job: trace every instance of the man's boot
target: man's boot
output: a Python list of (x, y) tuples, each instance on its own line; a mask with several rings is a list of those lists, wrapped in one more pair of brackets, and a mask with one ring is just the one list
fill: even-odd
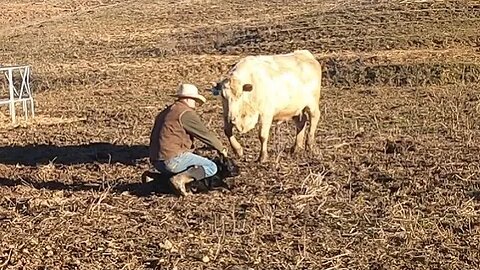
[(202, 166), (194, 166), (192, 167), (191, 167), (185, 171), (175, 175), (174, 176), (170, 178), (170, 181), (174, 187), (180, 194), (180, 195), (185, 196), (191, 194), (191, 192), (186, 190), (186, 184), (187, 184), (195, 180), (199, 180), (205, 178), (205, 172)]

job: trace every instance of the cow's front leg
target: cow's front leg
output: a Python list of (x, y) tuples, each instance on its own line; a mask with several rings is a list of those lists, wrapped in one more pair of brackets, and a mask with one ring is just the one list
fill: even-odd
[(257, 161), (261, 163), (267, 162), (268, 158), (268, 151), (267, 149), (268, 141), (270, 130), (272, 123), (272, 119), (270, 118), (264, 119), (266, 118), (262, 119), (261, 118), (261, 123), (259, 137), (261, 145), (261, 152), (259, 157)]
[(232, 147), (236, 155), (240, 156), (238, 157), (243, 157), (243, 149), (241, 145), (233, 135), (233, 125), (227, 121), (226, 120), (225, 125), (224, 132), (228, 139), (231, 147)]

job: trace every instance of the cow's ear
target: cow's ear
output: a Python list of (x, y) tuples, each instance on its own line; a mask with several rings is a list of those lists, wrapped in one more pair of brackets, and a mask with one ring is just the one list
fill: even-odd
[(244, 84), (243, 87), (243, 91), (247, 92), (251, 92), (253, 89), (253, 85), (251, 84)]

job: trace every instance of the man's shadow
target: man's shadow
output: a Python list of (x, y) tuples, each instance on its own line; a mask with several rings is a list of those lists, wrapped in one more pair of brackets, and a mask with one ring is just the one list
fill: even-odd
[[(0, 186), (29, 186), (38, 189), (45, 189), (54, 191), (61, 190), (77, 192), (78, 191), (89, 191), (104, 192), (106, 191), (119, 194), (126, 192), (131, 195), (142, 197), (149, 196), (153, 194), (174, 195), (179, 195), (172, 185), (169, 179), (174, 175), (159, 172), (155, 170), (147, 170), (142, 175), (140, 180), (133, 183), (124, 183), (120, 182), (114, 183), (77, 183), (69, 184), (56, 180), (44, 182), (39, 182), (28, 178), (12, 179), (0, 177)], [(215, 190), (231, 191), (235, 183), (232, 177), (239, 176), (239, 168), (230, 160), (223, 160), (218, 158), (214, 160), (218, 167), (217, 173), (213, 176), (186, 184), (186, 188), (190, 190), (194, 193), (206, 193)]]
[[(158, 173), (154, 173), (152, 181), (146, 182), (139, 181), (134, 183), (116, 183), (112, 184), (104, 183), (77, 183), (69, 184), (54, 180), (43, 182), (38, 182), (33, 179), (21, 178), (23, 179), (13, 179), (0, 177), (0, 186), (14, 187), (17, 186), (29, 186), (38, 189), (45, 189), (53, 191), (61, 191), (59, 190), (75, 192), (84, 191), (107, 192), (115, 194), (121, 194), (126, 192), (130, 195), (133, 195), (139, 197), (147, 197), (153, 195), (170, 195), (174, 196), (178, 195), (171, 185), (169, 179), (169, 175), (163, 175)], [(215, 189), (230, 190), (231, 186), (222, 180), (215, 183), (215, 186), (211, 187), (207, 186), (204, 181), (198, 181), (188, 184), (187, 187), (191, 189), (196, 193), (205, 193)], [(150, 170), (144, 173), (152, 173)]]
[(60, 146), (43, 144), (39, 145), (13, 146), (6, 146), (0, 147), (0, 164), (11, 165), (16, 165), (35, 166), (39, 164), (47, 164), (52, 161), (56, 164), (69, 165), (95, 163), (119, 163), (132, 166), (137, 164), (138, 160), (148, 157), (148, 146), (142, 145), (117, 145), (109, 143), (89, 143), (91, 144), (79, 145)]
[(153, 194), (170, 195), (175, 195), (174, 191), (170, 187), (168, 182), (160, 179), (158, 181), (146, 183), (137, 182), (133, 183), (116, 183), (112, 184), (95, 182), (96, 183), (76, 183), (68, 184), (57, 180), (53, 180), (45, 182), (38, 182), (33, 179), (24, 178), (20, 179), (13, 179), (0, 177), (0, 186), (14, 187), (15, 186), (28, 186), (37, 189), (44, 189), (54, 191), (66, 191), (75, 192), (84, 191), (107, 192), (115, 194), (120, 194), (126, 192), (129, 194), (141, 197), (149, 196)]
[[(67, 165), (98, 163), (105, 163), (109, 164), (120, 163), (125, 165), (134, 166), (138, 165), (139, 161), (148, 157), (148, 146), (140, 145), (129, 146), (123, 145), (116, 145), (108, 143), (93, 143), (85, 145), (69, 146), (41, 145), (11, 146), (0, 147), (0, 164), (13, 165), (35, 166), (52, 162), (56, 164)], [(130, 194), (140, 196), (148, 196), (152, 194), (176, 194), (170, 183), (170, 179), (171, 175), (162, 174), (155, 171), (149, 170), (144, 172), (140, 179), (133, 183), (115, 183), (111, 186), (100, 183), (81, 183), (67, 184), (60, 181), (54, 180), (46, 182), (38, 182), (33, 179), (10, 179), (0, 177), (0, 186), (11, 186), (24, 185), (31, 186), (37, 189), (80, 191), (90, 190), (103, 191), (110, 190), (111, 192), (118, 193), (128, 192)], [(228, 184), (222, 180), (226, 178), (238, 175), (238, 167), (230, 160), (215, 159), (218, 169), (217, 176), (193, 182), (186, 186), (198, 193), (207, 192), (218, 188), (223, 189), (223, 188), (230, 189)], [(144, 181), (147, 176), (151, 178), (151, 181)]]

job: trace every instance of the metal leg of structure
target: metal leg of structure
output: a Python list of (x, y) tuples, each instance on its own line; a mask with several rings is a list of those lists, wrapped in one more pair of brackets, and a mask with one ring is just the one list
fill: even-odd
[(33, 119), (35, 117), (34, 108), (34, 101), (32, 97), (30, 97), (30, 103), (31, 107), (32, 117)]
[(26, 74), (26, 86), (28, 90), (28, 94), (31, 105), (31, 109), (32, 119), (34, 116), (34, 102), (33, 97), (30, 86), (30, 80), (31, 72), (30, 67), (27, 67)]
[(28, 113), (27, 106), (27, 102), (25, 99), (23, 102), (22, 100), (22, 105), (25, 118), (25, 121), (28, 121)]
[(13, 124), (14, 123), (16, 122), (15, 110), (14, 97), (14, 93), (13, 74), (13, 70), (9, 69), (11, 70), (8, 70), (8, 75), (9, 89), (10, 99), (9, 108)]

